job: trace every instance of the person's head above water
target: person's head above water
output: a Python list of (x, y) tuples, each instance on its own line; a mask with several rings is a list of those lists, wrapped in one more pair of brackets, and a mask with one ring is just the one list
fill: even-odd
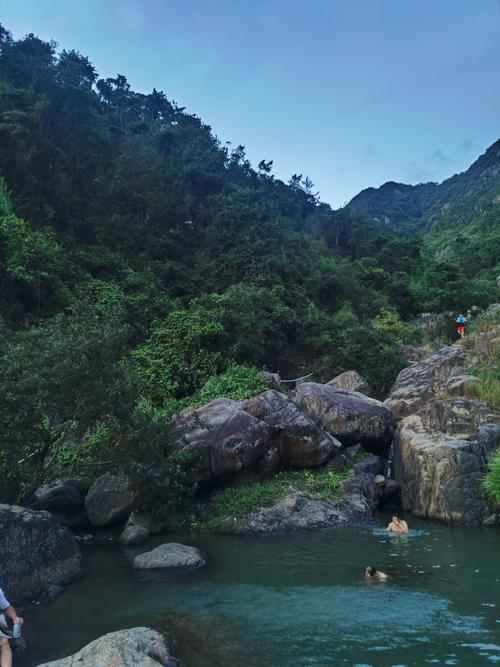
[(371, 566), (367, 566), (365, 569), (365, 574), (368, 576), (373, 576), (377, 573), (377, 569)]

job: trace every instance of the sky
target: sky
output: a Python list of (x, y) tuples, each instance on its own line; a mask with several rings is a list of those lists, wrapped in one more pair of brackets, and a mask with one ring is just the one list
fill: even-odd
[(46, 40), (54, 39), (61, 49), (76, 49), (89, 58), (102, 78), (124, 73), (134, 90), (147, 93), (156, 88), (211, 126), (221, 142), (231, 141), (233, 147), (243, 144), (254, 167), (261, 159), (274, 160), (273, 174), (286, 181), (295, 172), (311, 178), (322, 199), (335, 207), (342, 206), (362, 189), (392, 180), (410, 183), (441, 180), (463, 170), (500, 136), (500, 0), (276, 0), (0, 0), (0, 22), (18, 38), (31, 32)]

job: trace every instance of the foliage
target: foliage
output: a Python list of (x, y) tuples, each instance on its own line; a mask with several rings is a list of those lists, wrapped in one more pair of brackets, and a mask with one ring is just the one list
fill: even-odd
[(488, 472), (483, 481), (483, 487), (487, 494), (500, 506), (500, 449), (497, 449), (496, 451), (490, 459), (488, 463)]
[(500, 413), (500, 345), (496, 345), (495, 348), (485, 361), (471, 371), (475, 375), (479, 378), (477, 381), (469, 383), (466, 387), (466, 395), (470, 398), (486, 401), (496, 413)]
[(240, 364), (233, 364), (227, 368), (225, 372), (219, 375), (210, 377), (202, 388), (195, 394), (194, 399), (191, 405), (203, 405), (216, 398), (221, 397), (225, 397), (238, 401), (246, 399), (267, 390), (267, 384), (261, 373), (258, 369)]

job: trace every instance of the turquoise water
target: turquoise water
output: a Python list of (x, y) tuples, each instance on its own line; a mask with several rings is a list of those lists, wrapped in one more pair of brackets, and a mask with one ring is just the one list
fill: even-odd
[[(408, 535), (388, 535), (383, 529), (387, 517), (381, 516), (376, 527), (343, 528), (325, 532), (264, 539), (244, 539), (211, 536), (195, 537), (177, 536), (171, 541), (182, 541), (199, 547), (207, 557), (209, 565), (202, 570), (174, 574), (134, 572), (130, 557), (149, 548), (91, 547), (85, 550), (86, 578), (74, 584), (48, 606), (34, 613), (28, 620), (25, 633), (31, 645), (29, 659), (16, 664), (29, 666), (67, 655), (108, 631), (141, 625), (170, 630), (179, 642), (179, 651), (189, 667), (297, 667), (439, 665), (500, 665), (500, 531), (495, 529), (450, 527), (406, 517), (412, 529)], [(391, 575), (386, 582), (364, 582), (363, 569), (369, 563)]]

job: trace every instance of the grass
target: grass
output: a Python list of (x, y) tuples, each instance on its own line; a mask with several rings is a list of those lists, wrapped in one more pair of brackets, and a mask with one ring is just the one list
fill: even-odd
[(489, 357), (476, 367), (470, 370), (471, 374), (476, 376), (479, 380), (466, 386), (465, 391), (467, 397), (484, 401), (486, 401), (496, 413), (500, 413), (500, 346), (497, 345)]
[[(272, 505), (280, 498), (292, 492), (302, 491), (314, 498), (320, 500), (333, 500), (339, 497), (341, 483), (349, 477), (351, 470), (347, 468), (339, 472), (327, 467), (322, 468), (282, 471), (272, 477), (255, 482), (235, 484), (213, 492), (196, 527), (202, 531), (211, 532), (223, 532), (227, 525), (244, 516), (255, 509)], [(354, 463), (368, 456), (364, 453), (355, 459)]]
[(483, 487), (487, 495), (500, 506), (500, 449), (498, 449), (488, 463), (488, 472), (483, 481)]

